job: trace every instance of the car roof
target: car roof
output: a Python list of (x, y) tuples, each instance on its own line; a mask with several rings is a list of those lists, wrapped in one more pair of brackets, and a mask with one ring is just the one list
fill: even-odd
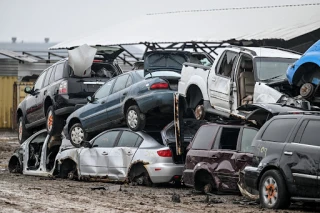
[(226, 47), (226, 49), (232, 50), (237, 49), (245, 52), (248, 51), (254, 57), (259, 57), (278, 58), (286, 58), (299, 59), (301, 56), (302, 55), (297, 52), (296, 52), (289, 50), (273, 47), (246, 47), (234, 46)]

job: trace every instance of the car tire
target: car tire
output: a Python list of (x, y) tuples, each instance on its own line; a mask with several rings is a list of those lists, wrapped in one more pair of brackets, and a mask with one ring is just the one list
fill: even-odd
[(204, 107), (202, 104), (200, 104), (196, 106), (194, 110), (194, 112), (196, 120), (204, 120), (205, 116), (205, 112)]
[(63, 127), (63, 119), (55, 114), (53, 107), (54, 106), (50, 106), (47, 111), (46, 118), (46, 126), (48, 134), (52, 136), (57, 134), (61, 134)]
[(259, 191), (260, 205), (265, 208), (274, 209), (280, 209), (289, 207), (290, 203), (290, 199), (289, 194), (287, 190), (286, 184), (280, 172), (276, 170), (270, 170), (266, 172), (265, 172), (262, 177), (259, 184)]
[(33, 134), (27, 130), (25, 126), (25, 119), (22, 117), (20, 117), (18, 123), (18, 140), (20, 144), (21, 144)]
[(80, 123), (76, 123), (70, 128), (69, 133), (70, 141), (72, 145), (78, 148), (80, 147), (81, 142), (87, 140), (88, 135), (85, 131), (81, 124)]
[(12, 157), (11, 157), (9, 161), (8, 168), (10, 173), (22, 173), (22, 168), (23, 168), (18, 158), (14, 156)]
[(143, 130), (146, 124), (146, 118), (145, 114), (142, 113), (137, 105), (133, 105), (128, 108), (126, 115), (126, 121), (127, 125), (130, 129), (134, 131), (138, 131)]

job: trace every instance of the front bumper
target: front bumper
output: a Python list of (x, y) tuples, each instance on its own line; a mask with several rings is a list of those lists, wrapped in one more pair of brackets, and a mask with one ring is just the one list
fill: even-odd
[(183, 172), (184, 166), (183, 164), (165, 163), (158, 163), (154, 164), (144, 165), (147, 170), (151, 180), (154, 183), (165, 183), (170, 182), (173, 180), (174, 176), (178, 176), (181, 177)]
[(260, 172), (260, 170), (256, 167), (246, 166), (242, 173), (244, 182), (246, 183), (244, 184), (250, 188), (254, 189), (258, 189), (258, 180)]

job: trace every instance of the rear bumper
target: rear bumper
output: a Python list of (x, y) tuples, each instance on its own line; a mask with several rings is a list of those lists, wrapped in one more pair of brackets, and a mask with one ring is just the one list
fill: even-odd
[(85, 105), (87, 102), (85, 98), (69, 98), (69, 95), (56, 95), (55, 98), (55, 113), (58, 115), (66, 115), (70, 114), (79, 108)]
[(144, 165), (147, 170), (149, 174), (150, 178), (153, 183), (166, 183), (172, 181), (175, 175), (181, 177), (183, 172), (184, 166), (183, 164), (165, 163), (157, 163), (155, 164)]
[(158, 107), (160, 108), (160, 111), (171, 113), (173, 113), (173, 111), (174, 95), (175, 91), (167, 90), (163, 91), (154, 91), (140, 97), (136, 99), (140, 109), (143, 113), (147, 113), (148, 111)]

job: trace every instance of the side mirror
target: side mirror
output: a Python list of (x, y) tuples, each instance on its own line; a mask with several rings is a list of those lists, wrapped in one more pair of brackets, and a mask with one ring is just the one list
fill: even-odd
[(28, 94), (31, 94), (33, 90), (33, 88), (27, 86), (26, 88), (25, 86), (24, 92)]
[(90, 96), (88, 96), (87, 99), (88, 102), (91, 103), (93, 102), (93, 98)]
[(92, 146), (90, 142), (88, 141), (82, 141), (80, 144), (81, 147), (87, 148), (91, 148)]

